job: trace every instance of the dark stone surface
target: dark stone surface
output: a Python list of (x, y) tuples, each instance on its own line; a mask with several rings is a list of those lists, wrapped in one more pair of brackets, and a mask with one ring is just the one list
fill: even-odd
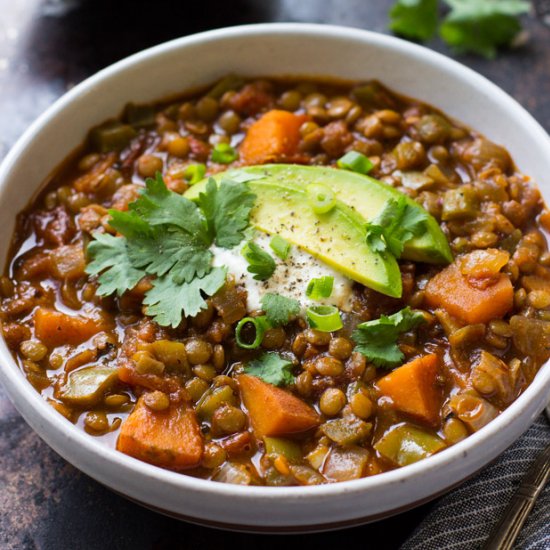
[[(99, 69), (133, 52), (175, 37), (212, 28), (245, 23), (277, 21), (325, 22), (385, 31), (390, 0), (248, 0), (187, 2), (163, 0), (139, 3), (134, 0), (48, 0), (0, 0), (0, 159), (28, 124), (68, 88)], [(0, 549), (78, 550), (83, 549), (156, 549), (216, 548), (220, 550), (242, 546), (269, 550), (292, 544), (346, 547), (358, 544), (366, 548), (375, 542), (385, 549), (397, 548), (428, 511), (430, 504), (378, 523), (337, 533), (281, 538), (221, 532), (176, 521), (146, 510), (116, 495), (78, 471), (54, 453), (32, 432), (7, 399), (0, 387)], [(550, 31), (530, 16), (524, 21), (530, 36), (526, 46), (506, 52), (493, 61), (462, 56), (461, 61), (487, 76), (519, 100), (546, 129), (550, 129)], [(445, 53), (449, 53), (438, 40), (429, 45)]]

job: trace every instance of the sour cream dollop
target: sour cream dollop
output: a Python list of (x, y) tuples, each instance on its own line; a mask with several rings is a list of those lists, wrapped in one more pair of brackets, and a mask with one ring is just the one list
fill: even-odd
[[(233, 275), (237, 284), (242, 285), (247, 291), (247, 306), (249, 311), (261, 310), (261, 298), (268, 293), (275, 293), (298, 300), (303, 311), (310, 305), (322, 303), (335, 306), (344, 311), (349, 311), (351, 307), (351, 301), (353, 281), (344, 276), (308, 253), (294, 246), (286, 259), (282, 260), (275, 255), (269, 246), (271, 237), (265, 234), (257, 233), (253, 241), (272, 256), (276, 263), (276, 268), (272, 276), (267, 281), (258, 281), (254, 279), (252, 274), (247, 271), (248, 264), (241, 252), (244, 242), (232, 249), (228, 249), (212, 246), (211, 250), (214, 256), (213, 266), (227, 267), (228, 274)], [(313, 301), (306, 297), (306, 289), (311, 279), (329, 276), (334, 278), (333, 292), (329, 298)]]

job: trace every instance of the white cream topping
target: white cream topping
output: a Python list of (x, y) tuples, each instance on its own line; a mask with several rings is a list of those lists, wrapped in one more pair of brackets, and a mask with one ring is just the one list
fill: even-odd
[[(253, 275), (247, 271), (248, 264), (241, 252), (244, 242), (232, 249), (228, 249), (212, 246), (211, 250), (214, 255), (213, 266), (226, 266), (229, 274), (233, 275), (237, 283), (243, 286), (248, 293), (247, 306), (249, 311), (261, 310), (261, 298), (267, 293), (275, 293), (298, 300), (303, 310), (311, 305), (320, 303), (334, 305), (345, 312), (351, 310), (352, 281), (306, 252), (293, 245), (286, 260), (282, 260), (275, 255), (269, 245), (271, 237), (265, 234), (257, 233), (254, 237), (254, 242), (271, 255), (276, 263), (276, 269), (272, 276), (266, 281), (258, 281), (253, 279)], [(317, 301), (312, 301), (306, 297), (306, 291), (309, 281), (314, 278), (319, 278), (325, 276), (331, 276), (335, 280), (331, 297)]]

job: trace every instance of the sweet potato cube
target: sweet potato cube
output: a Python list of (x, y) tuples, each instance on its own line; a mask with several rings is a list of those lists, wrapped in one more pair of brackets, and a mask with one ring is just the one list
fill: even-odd
[(300, 399), (288, 392), (273, 385), (269, 384), (254, 376), (244, 374), (239, 376), (238, 380), (242, 398), (248, 411), (252, 426), (257, 437), (270, 436), (276, 436), (306, 431), (319, 425), (320, 419), (316, 411)]
[(265, 114), (249, 128), (240, 148), (240, 158), (248, 164), (261, 164), (296, 154), (300, 136), (299, 127), (309, 118), (304, 115), (297, 115), (287, 111), (279, 110), (271, 110)]
[(42, 308), (38, 308), (35, 312), (34, 317), (35, 335), (39, 339), (46, 345), (50, 347), (54, 347), (66, 344), (71, 345), (77, 345), (84, 342), (96, 334), (107, 328), (104, 323), (98, 320), (88, 318), (73, 316), (57, 311)]
[(439, 420), (439, 413), (441, 401), (441, 392), (435, 381), (438, 373), (439, 359), (437, 355), (429, 354), (418, 358), (396, 369), (389, 374), (378, 380), (376, 384), (381, 394), (391, 399), (394, 408), (408, 414), (429, 425), (436, 425)]
[(141, 460), (158, 466), (175, 470), (182, 470), (197, 466), (202, 458), (204, 443), (194, 411), (183, 404), (171, 404), (166, 411), (154, 411), (148, 408), (141, 397), (130, 415), (122, 425), (117, 443), (117, 450)]
[(451, 264), (431, 279), (426, 288), (426, 302), (432, 307), (444, 309), (450, 314), (469, 324), (485, 323), (493, 319), (500, 318), (510, 310), (513, 304), (513, 287), (509, 278), (506, 274), (498, 274), (489, 285), (482, 287), (473, 286), (455, 264)]

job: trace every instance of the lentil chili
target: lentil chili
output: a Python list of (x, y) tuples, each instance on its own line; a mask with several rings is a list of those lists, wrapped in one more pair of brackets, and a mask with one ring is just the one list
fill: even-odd
[[(29, 381), (58, 412), (110, 446), (153, 464), (221, 482), (268, 485), (309, 485), (360, 478), (406, 465), (445, 449), (483, 427), (520, 395), (550, 355), (550, 256), (544, 232), (550, 221), (537, 187), (515, 167), (507, 151), (422, 102), (400, 96), (374, 81), (361, 84), (316, 80), (246, 79), (227, 77), (208, 90), (150, 106), (128, 105), (121, 117), (93, 129), (86, 144), (56, 171), (30, 206), (20, 214), (6, 271), (0, 279), (0, 317), (3, 336)], [(248, 316), (259, 319), (262, 312), (247, 308), (247, 289), (231, 277), (196, 316), (183, 318), (177, 327), (161, 326), (147, 315), (142, 301), (154, 282), (148, 275), (121, 296), (99, 296), (97, 277), (86, 275), (86, 248), (94, 233), (114, 234), (108, 209), (126, 211), (149, 178), (160, 172), (169, 190), (181, 194), (206, 175), (249, 164), (279, 163), (332, 166), (348, 151), (360, 152), (362, 169), (414, 200), (438, 221), (455, 257), (449, 267), (400, 259), (402, 298), (391, 298), (355, 282), (347, 311), (340, 311), (342, 329), (328, 332), (310, 327), (304, 314), (278, 324), (246, 323), (242, 335), (256, 326), (264, 330), (259, 349), (240, 348), (234, 334), (237, 323)], [(400, 363), (389, 368), (362, 354), (353, 333), (359, 324), (402, 312), (408, 306), (422, 317), (399, 334)], [(279, 369), (280, 387), (253, 373), (253, 362), (265, 353), (272, 353), (269, 368)], [(255, 124), (263, 118), (269, 122), (271, 146), (259, 148), (246, 137), (266, 131)], [(282, 126), (294, 129), (281, 140), (275, 136)], [(284, 240), (272, 249), (288, 254)]]

